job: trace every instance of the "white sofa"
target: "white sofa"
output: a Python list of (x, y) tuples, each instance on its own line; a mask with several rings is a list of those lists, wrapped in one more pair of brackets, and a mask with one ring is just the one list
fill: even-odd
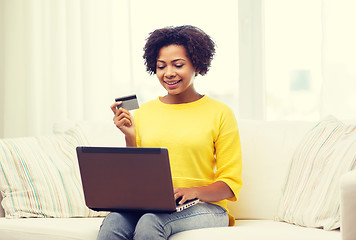
[[(236, 226), (232, 227), (201, 229), (183, 232), (171, 236), (169, 240), (210, 239), (220, 239), (259, 240), (263, 239), (284, 240), (349, 240), (356, 239), (356, 171), (349, 172), (342, 177), (341, 186), (342, 231), (338, 230), (328, 231), (320, 229), (303, 227), (274, 220), (281, 195), (281, 188), (285, 179), (292, 155), (296, 147), (307, 131), (313, 127), (315, 123), (309, 122), (287, 121), (270, 122), (262, 121), (240, 120), (239, 125), (243, 156), (243, 176), (244, 184), (238, 201), (229, 203), (229, 209), (236, 219)], [(10, 219), (5, 218), (3, 210), (0, 206), (0, 240), (17, 240), (21, 239), (32, 240), (39, 240), (43, 239), (50, 240), (78, 239), (95, 240), (103, 218), (32, 218)], [(122, 136), (111, 123), (81, 123), (90, 145), (103, 146), (120, 146), (124, 145)], [(57, 134), (66, 130), (72, 124), (62, 123), (55, 125), (54, 132)]]

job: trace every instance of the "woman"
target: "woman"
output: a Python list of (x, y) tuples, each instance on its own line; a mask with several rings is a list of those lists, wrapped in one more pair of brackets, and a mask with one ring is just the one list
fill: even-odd
[(198, 198), (201, 202), (183, 211), (169, 214), (110, 213), (104, 220), (97, 239), (166, 239), (173, 234), (182, 231), (200, 228), (234, 225), (234, 218), (227, 213), (227, 200), (236, 201), (242, 184), (241, 177), (241, 152), (239, 136), (236, 120), (232, 111), (224, 104), (197, 92), (194, 87), (194, 79), (198, 74), (205, 75), (208, 71), (215, 52), (215, 45), (209, 36), (201, 30), (192, 26), (180, 26), (160, 29), (156, 30), (149, 35), (144, 50), (144, 58), (147, 71), (151, 74), (156, 74), (159, 81), (168, 93), (164, 96), (141, 105), (135, 112), (133, 117), (124, 108), (116, 109), (120, 102), (115, 103), (110, 107), (114, 113), (114, 124), (124, 133), (127, 147), (166, 147), (169, 153), (175, 198), (181, 198), (180, 204), (191, 199)]

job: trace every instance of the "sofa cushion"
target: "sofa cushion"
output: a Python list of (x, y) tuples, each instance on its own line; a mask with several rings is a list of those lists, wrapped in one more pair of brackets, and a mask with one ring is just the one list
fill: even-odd
[(51, 136), (5, 139), (0, 140), (0, 190), (3, 197), (2, 204), (5, 210), (6, 217), (10, 218), (27, 217), (83, 217), (105, 215), (105, 213), (99, 213), (88, 209), (85, 205), (84, 196), (81, 183), (79, 169), (75, 149), (79, 145), (85, 145), (87, 142), (79, 126), (69, 130), (65, 133)]
[(279, 207), (277, 219), (283, 221), (303, 226), (323, 228), (329, 230), (340, 228), (340, 177), (345, 173), (355, 168), (356, 160), (356, 124), (347, 125), (331, 116), (323, 120), (307, 133), (294, 154), (283, 189), (283, 193)]
[[(341, 235), (340, 231), (326, 231), (319, 229), (301, 227), (285, 223), (271, 221), (257, 220), (245, 220), (241, 221), (237, 221), (236, 226), (232, 227), (209, 228), (199, 229), (177, 233), (168, 238), (171, 240), (196, 240), (200, 239), (209, 240), (214, 240), (218, 239), (227, 240), (283, 240), (332, 240), (341, 239)], [(49, 218), (45, 219), (41, 218), (11, 219), (0, 219), (0, 239), (15, 240), (95, 240), (103, 219), (101, 218)]]
[(299, 121), (268, 121), (238, 120), (240, 135), (242, 152), (243, 172), (242, 170), (243, 185), (237, 202), (228, 202), (228, 207), (232, 215), (237, 219), (268, 219), (273, 220), (276, 215), (281, 194), (281, 188), (284, 182), (287, 170), (296, 147), (303, 137), (315, 124), (315, 122)]
[(325, 231), (320, 229), (300, 227), (290, 224), (268, 220), (242, 220), (237, 221), (236, 226), (232, 227), (211, 228), (199, 229), (177, 233), (170, 237), (169, 240), (191, 240), (195, 239), (214, 240), (218, 239), (227, 240), (288, 240), (337, 240), (341, 239), (341, 235), (340, 231)]
[(33, 218), (11, 219), (0, 218), (0, 239), (13, 240), (88, 240), (95, 240), (97, 236), (103, 218), (97, 218)]

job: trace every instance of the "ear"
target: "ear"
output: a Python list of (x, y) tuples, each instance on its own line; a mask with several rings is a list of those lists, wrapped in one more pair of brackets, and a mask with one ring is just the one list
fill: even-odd
[(197, 74), (201, 72), (200, 71), (199, 69), (195, 69), (194, 72), (195, 74), (194, 75), (195, 77), (199, 75)]

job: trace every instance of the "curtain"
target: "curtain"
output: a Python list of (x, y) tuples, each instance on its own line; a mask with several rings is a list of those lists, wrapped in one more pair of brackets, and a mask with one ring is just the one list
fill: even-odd
[(80, 120), (100, 121), (104, 119), (112, 120), (110, 106), (115, 98), (132, 92), (130, 65), (129, 18), (128, 1), (106, 0), (1, 0), (0, 5), (0, 51), (1, 55), (0, 64), (0, 108), (1, 112), (0, 125), (0, 137), (10, 137), (44, 135), (52, 133), (52, 126), (55, 122), (69, 120), (73, 121)]
[(356, 32), (355, 28), (356, 18), (356, 2), (353, 0), (322, 0), (322, 24), (323, 28), (322, 61), (322, 68), (323, 82), (321, 98), (321, 116), (332, 114), (342, 119), (356, 119)]
[(0, 80), (0, 137), (12, 137), (51, 134), (53, 123), (69, 120), (72, 122), (80, 120), (93, 121), (112, 121), (112, 115), (110, 107), (116, 97), (137, 93), (140, 104), (165, 93), (154, 75), (150, 77), (145, 70), (142, 57), (145, 38), (153, 29), (174, 25), (190, 24), (198, 26), (211, 35), (217, 43), (217, 52), (208, 75), (196, 78), (196, 86), (199, 92), (218, 99), (228, 104), (235, 110), (237, 109), (238, 79), (239, 72), (238, 61), (238, 22), (237, 9), (238, 5), (236, 0), (224, 0), (224, 4), (214, 1), (198, 1), (182, 0), (178, 3), (172, 0), (4, 0), (0, 0)]

